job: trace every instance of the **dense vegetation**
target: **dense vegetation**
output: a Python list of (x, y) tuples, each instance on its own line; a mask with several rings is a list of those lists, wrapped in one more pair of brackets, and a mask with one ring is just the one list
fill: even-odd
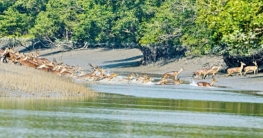
[(228, 55), (236, 55), (247, 56), (255, 54), (261, 50), (263, 46), (263, 41), (262, 37), (263, 31), (263, 2), (258, 0), (0, 0), (0, 37), (5, 37), (14, 39), (21, 38), (29, 38), (34, 44), (47, 45), (58, 45), (64, 42), (73, 47), (85, 46), (124, 47), (136, 47), (141, 49), (144, 55), (145, 63), (159, 60), (161, 58), (168, 59), (182, 54), (191, 55), (213, 54)]

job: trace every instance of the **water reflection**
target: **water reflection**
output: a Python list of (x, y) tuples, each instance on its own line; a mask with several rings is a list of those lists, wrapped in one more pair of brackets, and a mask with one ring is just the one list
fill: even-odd
[(101, 93), (99, 97), (93, 98), (67, 99), (12, 99), (0, 98), (0, 137), (91, 137), (261, 137), (263, 133), (263, 103), (258, 103), (232, 102), (192, 100), (187, 99), (181, 100), (175, 99), (155, 98), (139, 97), (128, 95)]
[(176, 100), (172, 99), (154, 98), (146, 98), (131, 96), (126, 96), (123, 98), (125, 96), (115, 94), (106, 94), (105, 98), (99, 98), (89, 103), (90, 104), (96, 106), (103, 106), (107, 105), (107, 107), (129, 108), (147, 109), (160, 110), (178, 110), (182, 111), (203, 112), (219, 112), (243, 115), (257, 115), (262, 116), (263, 114), (263, 104), (257, 103), (230, 102), (210, 101), (188, 100)]

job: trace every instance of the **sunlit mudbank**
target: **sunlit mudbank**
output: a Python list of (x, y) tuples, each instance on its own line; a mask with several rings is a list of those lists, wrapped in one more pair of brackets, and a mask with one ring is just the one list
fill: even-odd
[(70, 79), (51, 74), (41, 71), (30, 68), (24, 67), (25, 66), (13, 65), (12, 63), (8, 64), (1, 63), (0, 70), (1, 79), (0, 84), (1, 88), (0, 95), (2, 97), (69, 97), (90, 96), (94, 96), (97, 94), (88, 88), (80, 84), (75, 83)]

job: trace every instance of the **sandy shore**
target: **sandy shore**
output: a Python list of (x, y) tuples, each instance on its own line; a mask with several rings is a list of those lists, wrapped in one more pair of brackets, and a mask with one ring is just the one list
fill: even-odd
[[(113, 72), (121, 74), (136, 73), (149, 74), (161, 77), (162, 74), (169, 71), (178, 71), (183, 66), (186, 70), (181, 73), (179, 77), (186, 82), (191, 82), (192, 80), (191, 76), (195, 70), (199, 69), (213, 65), (224, 64), (222, 57), (215, 56), (211, 56), (199, 57), (191, 59), (185, 58), (179, 59), (175, 59), (165, 62), (162, 61), (145, 66), (139, 64), (142, 58), (142, 54), (140, 50), (136, 49), (104, 49), (100, 48), (92, 49), (72, 50), (66, 52), (59, 48), (55, 48), (53, 49), (43, 50), (39, 53), (41, 57), (45, 57), (51, 60), (56, 57), (57, 61), (62, 60), (66, 64), (72, 65), (76, 66), (79, 65), (83, 67), (85, 71), (92, 70), (88, 64), (89, 63), (100, 66)], [(227, 77), (225, 72), (228, 67), (224, 66), (216, 77), (218, 81), (215, 85), (225, 87), (229, 87), (235, 90), (251, 90), (262, 91), (263, 87), (262, 83), (263, 81), (263, 76), (262, 72), (257, 75), (249, 74), (245, 77), (246, 76), (239, 76)], [(211, 77), (204, 80), (194, 79), (195, 82), (204, 81), (211, 82)]]

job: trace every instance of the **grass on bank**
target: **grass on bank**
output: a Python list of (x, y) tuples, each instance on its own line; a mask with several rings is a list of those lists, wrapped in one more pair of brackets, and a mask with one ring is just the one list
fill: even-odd
[(8, 64), (4, 63), (0, 63), (0, 74), (1, 78), (0, 83), (0, 97), (65, 97), (94, 96), (97, 94), (82, 84), (75, 83), (71, 78), (66, 78), (50, 73), (45, 72), (30, 68), (9, 63)]

